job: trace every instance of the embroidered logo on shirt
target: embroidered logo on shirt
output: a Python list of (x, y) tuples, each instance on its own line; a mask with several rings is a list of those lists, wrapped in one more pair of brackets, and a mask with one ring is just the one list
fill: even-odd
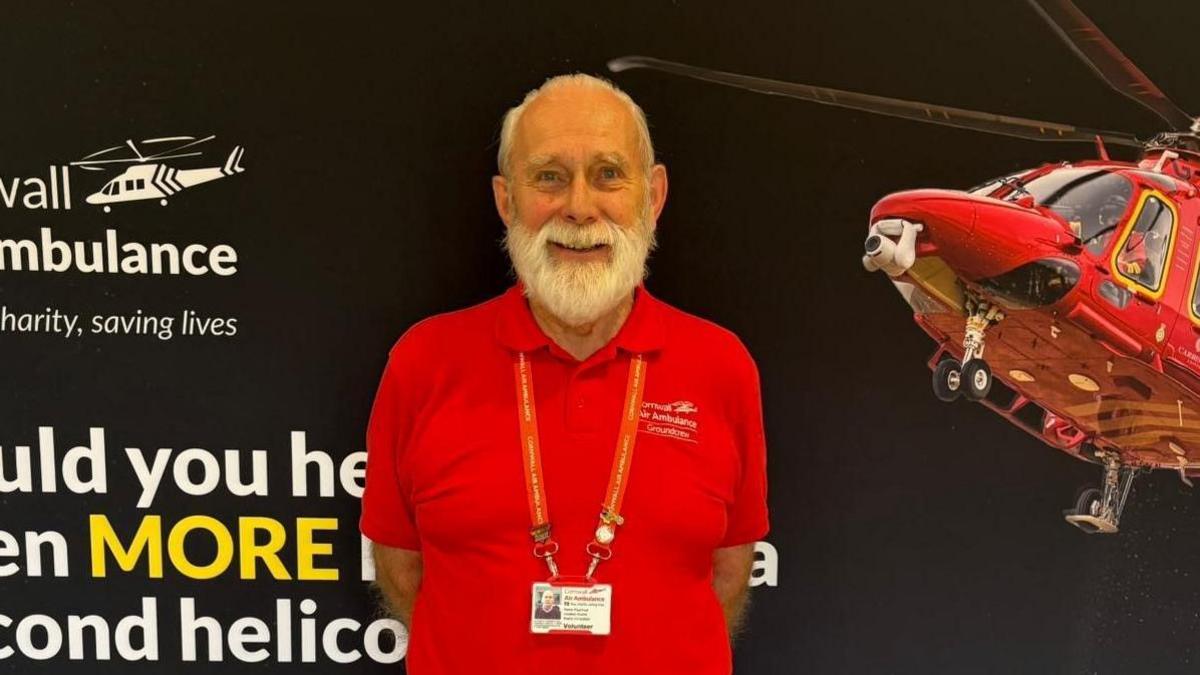
[(675, 413), (697, 413), (698, 409), (694, 403), (690, 401), (682, 400), (684, 401), (677, 401), (671, 404), (673, 407)]
[(697, 419), (699, 410), (694, 402), (687, 400), (680, 400), (668, 403), (659, 403), (643, 400), (640, 416), (639, 431), (660, 436), (694, 443), (698, 442), (698, 423)]

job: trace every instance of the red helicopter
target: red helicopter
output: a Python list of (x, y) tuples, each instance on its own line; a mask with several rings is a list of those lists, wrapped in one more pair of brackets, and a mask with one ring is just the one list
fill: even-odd
[[(611, 71), (646, 68), (758, 92), (931, 123), (1040, 141), (1082, 141), (1096, 144), (1099, 160), (1048, 164), (995, 179), (968, 191), (936, 189), (909, 190), (888, 195), (873, 206), (862, 264), (868, 270), (885, 272), (914, 311), (914, 320), (938, 345), (930, 361), (935, 396), (947, 403), (960, 397), (980, 403), (1048, 445), (1104, 468), (1100, 487), (1082, 490), (1073, 508), (1063, 512), (1067, 521), (1088, 533), (1115, 533), (1135, 474), (1150, 469), (1175, 469), (1186, 484), (1200, 473), (1200, 123), (1179, 108), (1069, 0), (1027, 0), (1067, 46), (1110, 86), (1161, 116), (1173, 129), (1143, 142), (1130, 135), (721, 72), (636, 55), (609, 62)], [(1135, 163), (1110, 160), (1107, 145), (1138, 147), (1142, 157)]]

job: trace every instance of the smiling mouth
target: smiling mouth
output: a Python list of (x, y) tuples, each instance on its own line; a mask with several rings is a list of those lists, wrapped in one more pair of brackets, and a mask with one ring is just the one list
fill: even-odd
[(608, 249), (610, 245), (602, 243), (590, 246), (578, 246), (554, 242), (550, 242), (553, 247), (557, 250), (564, 251), (570, 253), (585, 253), (601, 251)]

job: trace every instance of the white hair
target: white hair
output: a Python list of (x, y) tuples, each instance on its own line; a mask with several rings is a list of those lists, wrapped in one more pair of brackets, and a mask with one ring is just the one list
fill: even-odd
[(541, 86), (528, 92), (520, 104), (508, 110), (504, 116), (501, 129), (497, 162), (501, 176), (510, 177), (510, 168), (511, 150), (517, 126), (523, 114), (529, 105), (546, 92), (569, 85), (578, 85), (611, 92), (627, 107), (634, 120), (637, 134), (637, 149), (640, 154), (644, 170), (648, 175), (654, 163), (655, 157), (645, 112), (624, 91), (608, 80), (583, 73), (574, 73), (561, 75), (549, 78)]

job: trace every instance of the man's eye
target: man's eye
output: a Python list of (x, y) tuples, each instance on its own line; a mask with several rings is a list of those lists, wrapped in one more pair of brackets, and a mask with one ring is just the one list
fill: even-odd
[(616, 169), (611, 167), (601, 168), (599, 175), (600, 179), (607, 181), (619, 179), (621, 173)]
[(560, 176), (557, 172), (549, 171), (542, 171), (537, 174), (537, 181), (543, 183), (552, 183), (560, 181)]

